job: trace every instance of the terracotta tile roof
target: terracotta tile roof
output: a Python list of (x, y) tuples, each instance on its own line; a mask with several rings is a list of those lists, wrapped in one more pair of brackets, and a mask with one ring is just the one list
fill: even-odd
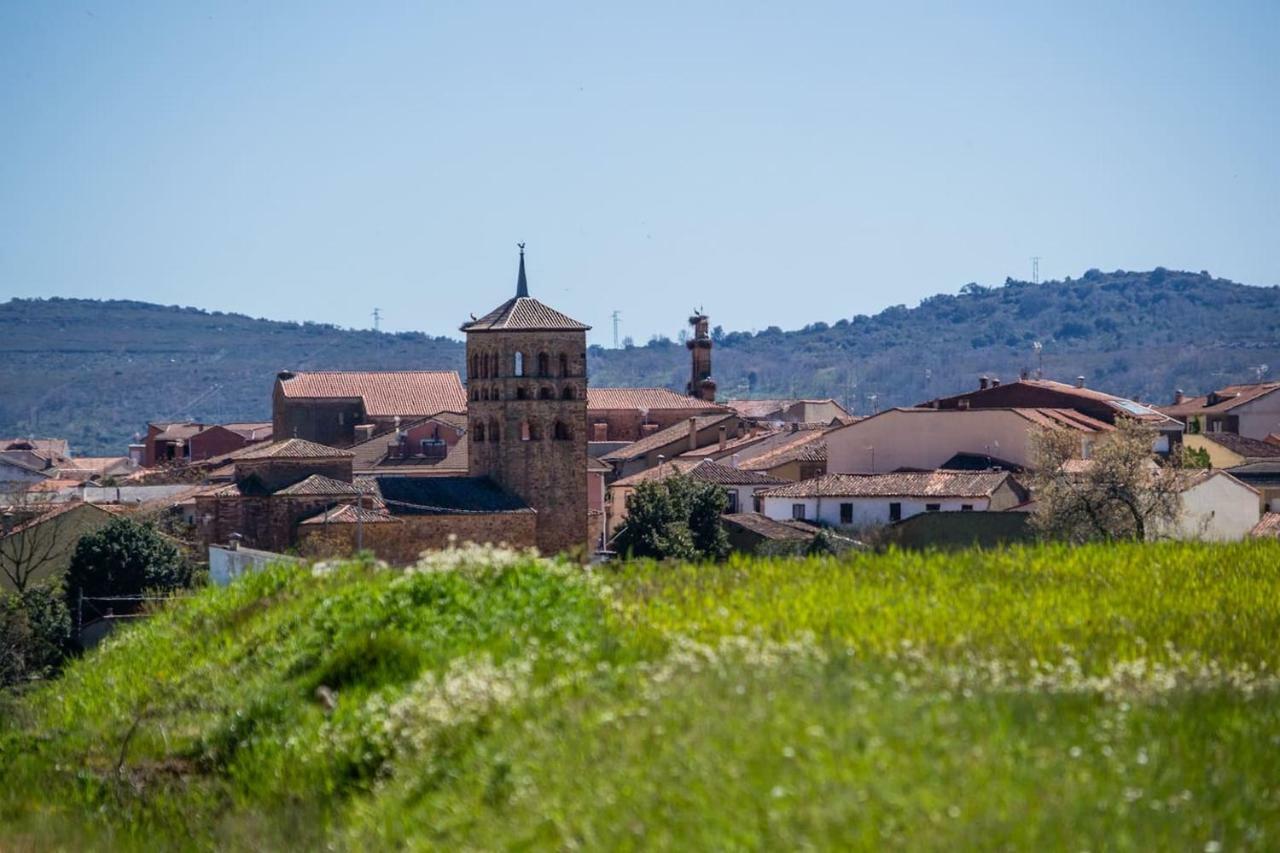
[(318, 474), (314, 474), (301, 481), (276, 491), (274, 495), (297, 496), (347, 496), (356, 495), (360, 493), (355, 485)]
[(402, 520), (394, 517), (384, 509), (358, 507), (353, 504), (343, 504), (324, 511), (299, 523), (303, 525), (344, 524), (360, 523), (365, 524), (390, 523), (403, 524)]
[(736, 453), (740, 454), (748, 448), (752, 448), (780, 435), (789, 434), (789, 431), (775, 430), (763, 430), (752, 434), (744, 435), (726, 442), (723, 449), (716, 443), (681, 454), (680, 458), (692, 459), (703, 458), (728, 458)]
[(1280, 513), (1270, 512), (1263, 514), (1259, 521), (1250, 532), (1250, 536), (1259, 538), (1263, 537), (1280, 538)]
[(267, 440), (272, 436), (273, 426), (271, 422), (249, 422), (245, 423), (234, 423), (220, 424), (224, 429), (238, 434), (250, 441)]
[(679, 474), (686, 474), (702, 463), (700, 460), (685, 460), (677, 457), (677, 459), (665, 461), (661, 464), (619, 479), (612, 483), (610, 487), (632, 487), (642, 482), (657, 481)]
[[(690, 429), (689, 420), (684, 420), (611, 452), (601, 458), (606, 461), (623, 461), (639, 458), (650, 452), (663, 448), (687, 437)], [(736, 417), (733, 413), (718, 414), (694, 416), (696, 423), (695, 429), (699, 431)]]
[(757, 513), (736, 513), (721, 516), (722, 524), (739, 527), (770, 540), (793, 541), (801, 541), (813, 538), (819, 532), (817, 527), (797, 521), (772, 519)]
[(763, 399), (761, 400), (729, 400), (726, 404), (744, 418), (755, 419), (765, 418), (773, 414), (777, 413), (797, 401), (778, 399), (771, 400)]
[(195, 422), (178, 422), (180, 423), (150, 424), (150, 426), (162, 427), (161, 431), (154, 436), (154, 440), (163, 441), (172, 441), (187, 440), (206, 429), (206, 425)]
[(692, 397), (664, 388), (589, 387), (587, 391), (587, 402), (588, 412), (595, 410), (667, 410), (671, 409), (719, 412), (727, 410), (722, 406)]
[(383, 372), (328, 371), (328, 372), (295, 372), (290, 378), (278, 380), (278, 385), (286, 399), (360, 399), (369, 417), (423, 417), (445, 412), (466, 412), (466, 395), (456, 371), (405, 371)]
[(803, 480), (759, 493), (765, 497), (987, 497), (1013, 476), (1007, 472), (967, 472), (933, 471), (883, 474), (829, 474), (809, 480)]
[(1208, 432), (1201, 435), (1202, 439), (1216, 444), (1247, 459), (1265, 459), (1280, 458), (1280, 445), (1247, 437), (1232, 433), (1222, 433)]
[(353, 457), (352, 451), (334, 448), (303, 439), (291, 438), (266, 444), (253, 445), (238, 451), (233, 458), (238, 461), (277, 458), (302, 458), (325, 459)]
[(1181, 403), (1157, 408), (1160, 412), (1173, 417), (1184, 417), (1197, 414), (1207, 414), (1222, 413), (1271, 393), (1280, 389), (1280, 382), (1229, 385), (1208, 395), (1187, 398)]
[(766, 470), (795, 461), (806, 462), (827, 461), (827, 448), (824, 431), (808, 430), (799, 430), (791, 434), (793, 437), (774, 446), (765, 452), (751, 456), (745, 460), (739, 460), (740, 467), (749, 470)]
[(587, 330), (592, 327), (581, 323), (531, 297), (517, 296), (503, 303), (482, 317), (460, 326), (463, 332), (532, 330)]
[(1035, 379), (1021, 379), (1016, 381), (937, 399), (931, 403), (942, 404), (940, 408), (955, 408), (961, 400), (968, 400), (975, 404), (970, 407), (977, 409), (990, 407), (980, 405), (987, 400), (1003, 400), (1016, 395), (1019, 388), (1042, 389), (1086, 402), (1103, 404), (1117, 414), (1151, 423), (1169, 422), (1171, 418), (1155, 408), (1121, 397), (1092, 389), (1051, 380)]
[(0, 451), (7, 450), (33, 450), (43, 455), (47, 458), (70, 457), (69, 443), (64, 439), (36, 438), (0, 438)]
[[(1040, 426), (1051, 428), (1066, 428), (1088, 433), (1110, 431), (1115, 430), (1113, 426), (1072, 409), (1056, 408), (1015, 408), (1011, 410), (1024, 418)], [(994, 411), (990, 409), (982, 410), (969, 410), (970, 411)]]
[[(448, 449), (445, 456), (437, 458), (415, 456), (404, 459), (388, 459), (388, 446), (393, 433), (387, 432), (352, 446), (350, 450), (353, 455), (353, 467), (356, 472), (411, 474), (465, 474), (468, 469), (468, 440), (465, 432), (454, 445)], [(456, 420), (451, 417), (440, 416), (434, 418), (465, 429), (465, 418), (460, 416)], [(418, 421), (401, 425), (403, 430), (434, 419), (426, 418)]]

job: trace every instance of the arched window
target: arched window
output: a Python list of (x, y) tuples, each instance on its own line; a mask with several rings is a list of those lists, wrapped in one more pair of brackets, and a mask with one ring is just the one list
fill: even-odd
[(562, 394), (562, 399), (567, 400), (573, 400), (577, 398), (575, 386), (569, 385), (564, 387)]
[(478, 388), (473, 387), (470, 391), (470, 399), (473, 401), (479, 401), (480, 397)]
[(496, 418), (490, 418), (487, 430), (488, 434), (488, 441), (491, 443), (496, 443), (499, 441), (500, 433), (498, 423)]
[(559, 356), (559, 361), (560, 375), (563, 377), (569, 375), (569, 363), (567, 354), (561, 353)]
[(539, 399), (544, 400), (550, 400), (554, 399), (554, 390), (548, 386), (542, 386), (539, 390)]
[(550, 359), (548, 353), (542, 352), (537, 355), (537, 375), (540, 377), (548, 377), (550, 374)]
[(567, 424), (561, 421), (557, 420), (554, 425), (554, 429), (553, 436), (555, 440), (572, 440), (572, 430)]
[(524, 376), (524, 356), (522, 352), (519, 351), (515, 352), (513, 361), (514, 367), (513, 375), (519, 377)]
[(516, 388), (516, 400), (523, 400), (528, 399), (528, 393), (527, 389), (522, 386)]
[(479, 358), (478, 354), (473, 353), (470, 360), (470, 378), (479, 378)]
[(472, 428), (473, 436), (473, 441), (478, 442), (483, 442), (485, 435), (485, 429), (482, 421), (477, 420), (473, 424)]

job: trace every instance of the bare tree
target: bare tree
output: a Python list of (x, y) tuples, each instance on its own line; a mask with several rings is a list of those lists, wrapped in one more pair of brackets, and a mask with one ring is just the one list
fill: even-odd
[(26, 487), (5, 496), (3, 509), (4, 525), (0, 533), (0, 576), (17, 592), (24, 592), (30, 584), (47, 570), (67, 561), (76, 544), (71, 527), (73, 520), (70, 511), (76, 504), (55, 502), (52, 495)]
[(1032, 520), (1035, 527), (1045, 536), (1076, 542), (1093, 540), (1146, 539), (1158, 529), (1166, 529), (1176, 523), (1181, 510), (1182, 464), (1178, 455), (1157, 463), (1151, 449), (1157, 433), (1135, 420), (1119, 419), (1114, 430), (1094, 447), (1089, 459), (1080, 459), (1079, 436), (1066, 430), (1044, 430), (1033, 438), (1035, 508)]

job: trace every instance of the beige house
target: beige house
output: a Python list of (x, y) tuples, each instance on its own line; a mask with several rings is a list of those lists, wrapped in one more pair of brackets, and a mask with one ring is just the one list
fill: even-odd
[(119, 506), (72, 502), (60, 504), (20, 523), (13, 523), (13, 510), (6, 513), (5, 528), (0, 537), (0, 588), (9, 591), (53, 580), (60, 580), (65, 574), (80, 538), (104, 527), (113, 517), (127, 510)]
[(1033, 467), (1032, 439), (1037, 430), (1049, 428), (1069, 429), (1079, 436), (1081, 458), (1086, 458), (1097, 441), (1114, 428), (1110, 425), (1071, 409), (1028, 408), (944, 409), (922, 408), (896, 408), (829, 431), (825, 435), (828, 473), (883, 473), (901, 470), (936, 470), (958, 454), (971, 454), (1005, 462), (1017, 468)]
[(1280, 382), (1229, 385), (1203, 396), (1189, 397), (1176, 391), (1173, 404), (1158, 410), (1164, 414), (1186, 423), (1188, 433), (1234, 433), (1247, 438), (1263, 440), (1270, 434), (1280, 434)]
[(1211, 467), (1216, 468), (1230, 468), (1256, 461), (1280, 461), (1280, 444), (1249, 438), (1234, 433), (1218, 432), (1186, 434), (1183, 439), (1185, 447), (1193, 449), (1203, 449), (1208, 455)]

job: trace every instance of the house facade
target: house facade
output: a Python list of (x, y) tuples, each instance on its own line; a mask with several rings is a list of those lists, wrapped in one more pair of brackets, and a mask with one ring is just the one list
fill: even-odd
[(1180, 391), (1175, 392), (1173, 405), (1160, 407), (1161, 412), (1184, 423), (1188, 433), (1214, 434), (1229, 433), (1264, 441), (1269, 435), (1280, 434), (1280, 382), (1229, 385), (1203, 396), (1188, 397)]

